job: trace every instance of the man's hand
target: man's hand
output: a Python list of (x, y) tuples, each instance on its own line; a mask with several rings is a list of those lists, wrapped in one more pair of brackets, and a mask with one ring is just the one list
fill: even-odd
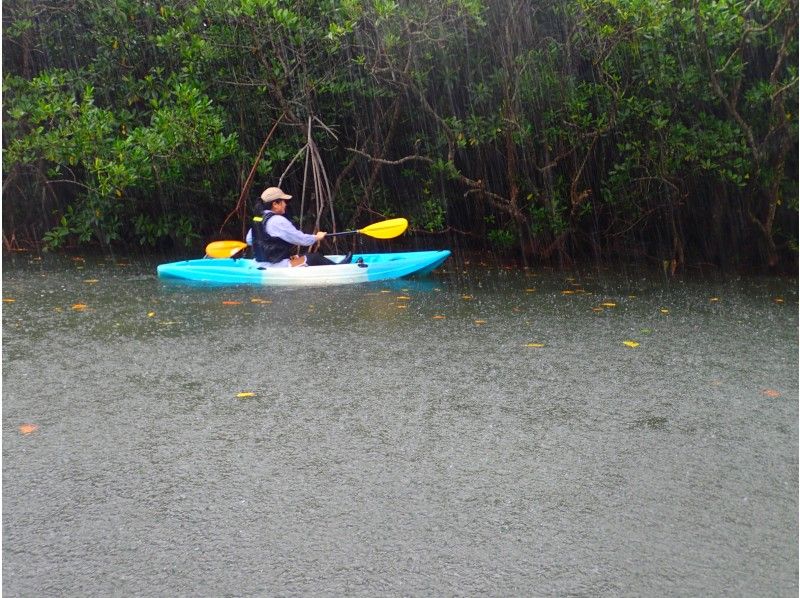
[(317, 242), (319, 242), (323, 240), (327, 233), (323, 231), (318, 231), (320, 232), (315, 233), (315, 237)]

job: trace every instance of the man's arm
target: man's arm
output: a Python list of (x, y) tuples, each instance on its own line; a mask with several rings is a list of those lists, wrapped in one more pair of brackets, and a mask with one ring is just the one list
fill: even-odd
[(280, 238), (292, 244), (303, 246), (312, 246), (317, 240), (317, 236), (304, 233), (296, 228), (288, 219), (280, 215), (274, 215), (267, 223), (267, 233), (271, 236)]

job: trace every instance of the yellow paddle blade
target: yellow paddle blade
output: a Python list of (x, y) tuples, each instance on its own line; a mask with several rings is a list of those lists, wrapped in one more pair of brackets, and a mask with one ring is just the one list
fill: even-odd
[(213, 258), (229, 258), (247, 247), (246, 243), (240, 241), (226, 240), (210, 242), (206, 248), (206, 256)]
[(357, 232), (379, 239), (388, 239), (396, 237), (402, 234), (408, 228), (408, 221), (404, 218), (397, 218), (371, 224)]

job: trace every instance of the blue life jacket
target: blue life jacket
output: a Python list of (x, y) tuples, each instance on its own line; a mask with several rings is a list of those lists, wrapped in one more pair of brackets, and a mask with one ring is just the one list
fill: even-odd
[(271, 217), (275, 216), (274, 212), (266, 211), (261, 215), (254, 216), (252, 220), (252, 237), (254, 257), (257, 262), (264, 262), (277, 263), (292, 256), (294, 245), (278, 237), (274, 237), (267, 234), (266, 229), (267, 223)]

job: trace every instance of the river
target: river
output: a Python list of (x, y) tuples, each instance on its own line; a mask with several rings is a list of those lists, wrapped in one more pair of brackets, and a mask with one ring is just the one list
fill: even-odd
[(453, 258), (428, 278), (327, 289), (212, 288), (158, 280), (152, 259), (9, 256), (3, 262), (3, 596), (477, 596), (798, 595), (798, 298), (796, 278), (697, 276), (676, 280), (636, 270), (593, 270), (573, 274), (461, 263)]

